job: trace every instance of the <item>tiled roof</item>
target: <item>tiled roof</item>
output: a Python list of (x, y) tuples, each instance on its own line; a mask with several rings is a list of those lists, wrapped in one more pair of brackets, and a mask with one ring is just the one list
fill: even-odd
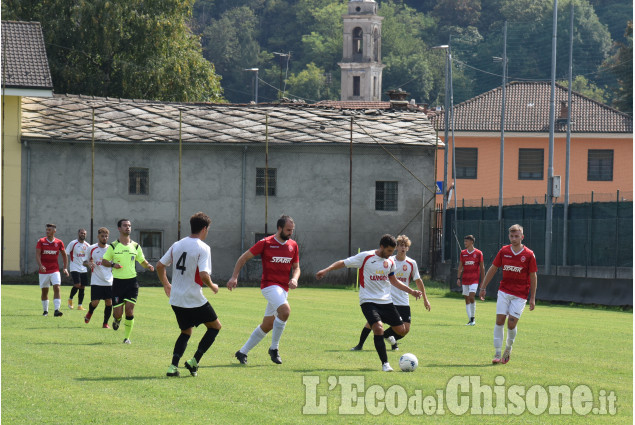
[(8, 88), (23, 88), (52, 90), (53, 86), (47, 58), (41, 26), (39, 22), (29, 22), (1, 21), (2, 55), (2, 86)]
[(373, 144), (377, 141), (383, 144), (429, 146), (436, 145), (436, 134), (426, 115), (421, 113), (390, 111), (354, 111), (327, 109), (303, 105), (268, 105), (192, 104), (129, 100), (68, 95), (56, 95), (51, 98), (23, 97), (22, 102), (22, 138), (30, 140), (73, 141), (91, 141), (92, 108), (95, 108), (95, 137), (96, 141), (119, 142), (175, 142), (179, 140), (179, 110), (182, 110), (182, 142), (187, 143), (265, 143), (265, 123), (268, 115), (268, 127), (269, 142), (278, 144), (291, 143), (350, 143), (350, 116), (354, 117), (353, 142), (360, 144)]
[[(549, 119), (551, 88), (550, 82), (510, 82), (506, 87), (506, 96), (505, 131), (514, 132), (549, 132)], [(608, 106), (595, 101), (576, 92), (572, 92), (571, 131), (575, 133), (632, 133), (633, 129), (632, 117)], [(502, 97), (502, 89), (499, 87), (454, 106), (454, 130), (459, 131), (493, 131), (500, 132)], [(566, 113), (563, 120), (559, 120), (562, 106), (561, 101), (568, 101), (568, 89), (556, 83), (555, 100), (555, 132), (566, 132)], [(444, 112), (429, 115), (436, 129), (444, 130)]]
[(344, 101), (326, 100), (322, 100), (314, 104), (321, 107), (327, 107), (339, 109), (390, 109), (390, 102), (378, 101)]

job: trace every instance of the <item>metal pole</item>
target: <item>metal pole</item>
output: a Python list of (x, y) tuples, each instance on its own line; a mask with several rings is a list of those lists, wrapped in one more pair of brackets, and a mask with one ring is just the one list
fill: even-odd
[(94, 126), (95, 122), (95, 109), (93, 106), (92, 111), (92, 126), (91, 149), (91, 201), (90, 224), (90, 239), (91, 243), (95, 243), (94, 236), (94, 203), (95, 163), (95, 130)]
[(259, 78), (259, 69), (256, 69), (255, 78), (255, 104), (258, 104), (258, 96)]
[(452, 174), (453, 180), (454, 202), (454, 210), (453, 231), (456, 236), (457, 228), (457, 221), (458, 217), (457, 208), (457, 204), (458, 194), (456, 184), (456, 168), (455, 141), (454, 122), (453, 99), (453, 86), (452, 63), (451, 48), (452, 47), (448, 46), (448, 52), (450, 91), (450, 105), (452, 149)]
[(545, 246), (545, 273), (550, 275), (551, 269), (551, 257), (553, 206), (553, 179), (554, 171), (553, 166), (554, 144), (555, 101), (556, 56), (557, 34), (557, 14), (558, 0), (554, 0), (553, 13), (552, 47), (551, 80), (550, 112), (549, 117), (549, 150), (547, 188), (546, 223)]
[(442, 263), (445, 263), (446, 219), (447, 204), (448, 164), (448, 159), (449, 119), (449, 70), (448, 72), (449, 64), (449, 59), (446, 51), (445, 87), (445, 91), (444, 134), (444, 163), (443, 186), (443, 199), (442, 222), (442, 236), (441, 251)]
[(562, 265), (567, 266), (568, 232), (568, 217), (569, 195), (570, 165), (570, 150), (571, 128), (572, 94), (572, 62), (574, 19), (574, 3), (571, 1), (570, 8), (570, 36), (569, 65), (568, 98), (567, 130), (566, 139), (566, 160), (565, 183), (565, 191), (563, 211), (563, 260)]
[(266, 142), (265, 147), (265, 236), (268, 236), (267, 224), (268, 216), (268, 182), (269, 178), (268, 173), (268, 113), (266, 113), (266, 129), (265, 133), (266, 139), (265, 137)]
[(177, 229), (177, 240), (181, 240), (181, 200), (182, 178), (182, 110), (179, 110), (179, 167), (178, 190), (178, 207), (177, 218), (178, 222)]
[[(350, 118), (350, 132), (349, 155), (349, 206), (348, 229), (348, 256), (351, 257), (352, 255), (352, 187), (353, 169), (352, 171), (353, 163), (353, 127), (354, 119), (352, 115)], [(351, 282), (351, 270), (350, 267), (347, 271), (347, 282)]]
[(499, 201), (498, 210), (499, 232), (499, 245), (502, 245), (502, 231), (500, 230), (502, 227), (503, 193), (504, 171), (504, 141), (505, 119), (506, 95), (507, 53), (506, 55), (507, 33), (507, 21), (504, 21), (503, 38), (504, 41), (502, 62), (503, 66), (502, 89), (502, 101), (500, 130), (501, 134), (500, 139), (499, 179)]

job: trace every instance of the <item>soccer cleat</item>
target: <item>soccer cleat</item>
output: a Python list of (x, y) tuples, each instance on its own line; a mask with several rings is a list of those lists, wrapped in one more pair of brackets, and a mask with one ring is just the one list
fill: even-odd
[(282, 361), (279, 355), (278, 349), (271, 349), (271, 347), (268, 351), (272, 361), (273, 362), (277, 364), (282, 364)]
[(119, 320), (115, 319), (113, 319), (112, 327), (115, 331), (119, 329), (121, 318)]
[(69, 309), (73, 309), (74, 308), (73, 305), (73, 301), (74, 300), (70, 299), (68, 301), (68, 307)]
[(123, 341), (124, 344), (131, 344), (131, 341), (127, 338), (126, 337)]
[(110, 325), (109, 327), (108, 323), (105, 323), (101, 326), (103, 327), (101, 328), (110, 329)]
[(475, 326), (476, 324), (475, 320), (473, 320), (467, 324), (470, 326)]
[(349, 350), (352, 351), (360, 351), (364, 348), (361, 347), (363, 346), (357, 345), (353, 347)]
[(398, 351), (398, 345), (394, 336), (389, 336), (387, 339), (391, 345), (391, 349), (394, 351)]
[(172, 377), (179, 377), (180, 375), (180, 374), (177, 367), (173, 365), (170, 365), (166, 374), (167, 376)]
[(238, 350), (235, 354), (235, 356), (239, 361), (242, 364), (246, 365), (247, 363), (247, 354), (245, 354), (239, 351)]
[(382, 371), (385, 372), (392, 372), (393, 370), (393, 369), (388, 362), (382, 364)]
[(87, 313), (84, 318), (85, 323), (87, 324), (89, 323), (92, 316), (92, 314), (91, 313)]
[(48, 316), (48, 311), (43, 311), (43, 315), (42, 313), (43, 316)]
[(185, 362), (184, 364), (185, 366), (189, 371), (192, 376), (195, 377), (197, 376), (198, 364), (195, 358), (192, 358), (192, 359)]
[(507, 347), (503, 353), (501, 360), (501, 363), (504, 364), (508, 363), (510, 359), (511, 349), (507, 349)]
[(59, 317), (63, 316), (63, 313), (59, 310), (55, 310), (54, 315), (55, 317)]
[(501, 363), (501, 355), (499, 354), (495, 354), (494, 358), (492, 360), (492, 364), (497, 364)]
[(85, 307), (84, 309), (83, 306), (81, 304), (78, 306), (78, 310), (83, 311), (85, 311)]

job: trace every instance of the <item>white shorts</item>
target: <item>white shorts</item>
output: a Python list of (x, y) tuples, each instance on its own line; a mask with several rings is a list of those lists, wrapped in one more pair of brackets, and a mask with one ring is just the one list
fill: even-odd
[(40, 288), (49, 288), (49, 286), (53, 285), (60, 285), (61, 283), (61, 276), (59, 271), (57, 272), (45, 274), (39, 274), (39, 284)]
[(281, 287), (277, 285), (272, 285), (261, 290), (262, 294), (268, 302), (265, 312), (264, 316), (277, 316), (277, 310), (279, 307), (287, 302), (288, 292)]
[(499, 290), (498, 295), (496, 310), (497, 314), (505, 315), (509, 315), (515, 317), (519, 320), (525, 307), (527, 300), (510, 294), (508, 294)]
[(471, 293), (476, 293), (478, 288), (478, 283), (474, 283), (472, 284), (466, 285), (462, 285), (462, 293), (464, 296), (468, 296), (470, 292)]

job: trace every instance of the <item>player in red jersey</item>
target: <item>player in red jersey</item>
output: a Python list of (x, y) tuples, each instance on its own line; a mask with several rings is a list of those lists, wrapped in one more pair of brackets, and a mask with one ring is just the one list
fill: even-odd
[(278, 351), (280, 339), (290, 314), (290, 307), (287, 301), (288, 290), (297, 288), (300, 271), (298, 246), (296, 242), (290, 239), (293, 233), (295, 225), (291, 217), (284, 215), (277, 220), (277, 234), (262, 239), (239, 257), (227, 286), (230, 291), (236, 288), (239, 272), (246, 262), (260, 254), (263, 268), (261, 284), (261, 292), (268, 302), (262, 323), (256, 327), (247, 341), (241, 349), (234, 354), (241, 364), (247, 364), (247, 354), (254, 347), (273, 329), (271, 346), (269, 352), (272, 361), (277, 364), (282, 364)]
[[(534, 310), (537, 285), (537, 265), (534, 253), (522, 244), (524, 236), (522, 226), (515, 224), (509, 228), (509, 238), (511, 245), (504, 246), (498, 253), (486, 275), (480, 290), (480, 299), (484, 300), (487, 286), (494, 276), (498, 269), (502, 267), (502, 277), (498, 291), (496, 323), (494, 330), (494, 338), (495, 356), (492, 362), (505, 364), (509, 361), (513, 343), (517, 333), (517, 325), (526, 304), (528, 295), (530, 310)], [(508, 332), (505, 350), (501, 356), (501, 352), (504, 333), (504, 325), (507, 317)]]
[(462, 288), (462, 292), (465, 299), (466, 309), (468, 320), (467, 326), (475, 326), (475, 294), (480, 283), (485, 274), (483, 258), (482, 252), (474, 247), (475, 239), (473, 235), (467, 235), (464, 239), (465, 249), (461, 251), (457, 279), (457, 285)]
[(48, 307), (49, 303), (48, 296), (49, 288), (52, 284), (54, 292), (54, 317), (61, 317), (63, 314), (60, 310), (61, 303), (60, 292), (61, 278), (58, 261), (58, 257), (61, 252), (63, 263), (63, 272), (66, 277), (69, 277), (68, 269), (68, 259), (63, 242), (55, 237), (56, 229), (56, 224), (46, 224), (46, 236), (38, 240), (36, 247), (36, 259), (39, 269), (39, 283), (41, 290), (41, 297), (43, 309), (43, 316), (48, 316)]

